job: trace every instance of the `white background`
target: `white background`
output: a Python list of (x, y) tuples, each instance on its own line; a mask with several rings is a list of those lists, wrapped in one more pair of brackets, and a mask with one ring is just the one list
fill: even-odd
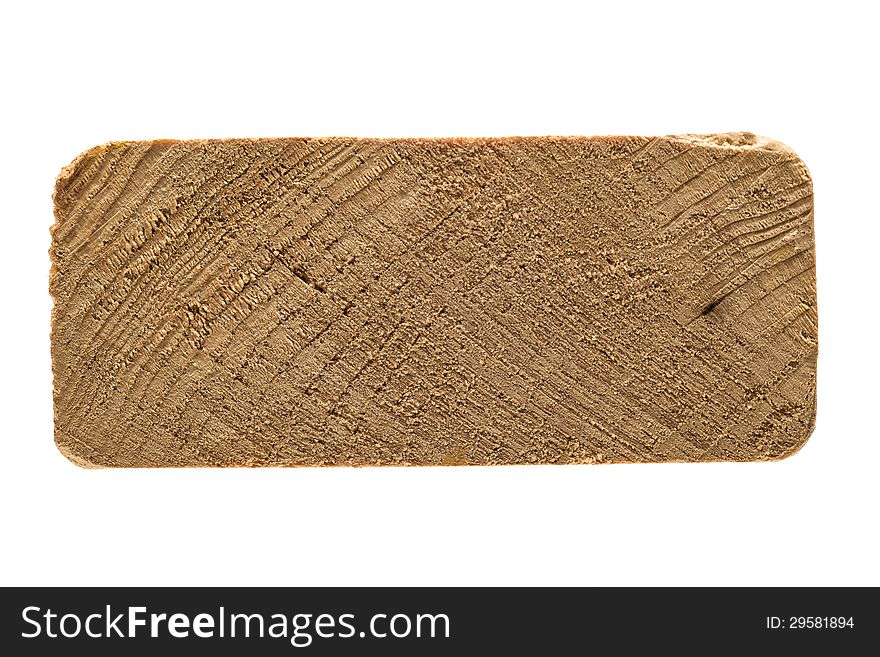
[[(876, 332), (878, 252), (878, 22), (871, 3), (745, 2), (561, 4), (544, 0), (527, 4), (326, 2), (271, 4), (251, 0), (226, 5), (216, 2), (4, 3), (0, 23), (2, 74), (2, 254), (2, 446), (0, 468), (0, 585), (148, 585), (515, 584), (878, 585), (878, 337)], [(787, 142), (805, 160), (814, 176), (820, 330), (817, 430), (798, 455), (774, 464), (384, 469), (206, 470), (82, 470), (69, 463), (53, 446), (49, 335), (48, 254), (52, 187), (57, 172), (81, 151), (108, 140), (248, 136), (465, 136), (707, 133), (749, 130)]]

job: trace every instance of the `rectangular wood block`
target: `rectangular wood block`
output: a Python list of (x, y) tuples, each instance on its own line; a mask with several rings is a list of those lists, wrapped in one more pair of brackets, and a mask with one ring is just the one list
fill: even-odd
[(52, 336), (56, 444), (71, 461), (84, 466), (239, 466), (488, 464), (767, 460), (791, 455), (805, 442), (814, 425), (817, 336), (812, 186), (806, 167), (790, 149), (772, 140), (737, 133), (711, 136), (445, 139), (357, 139), (347, 138), (123, 142), (92, 148), (63, 169), (56, 183), (50, 288), (54, 301)]

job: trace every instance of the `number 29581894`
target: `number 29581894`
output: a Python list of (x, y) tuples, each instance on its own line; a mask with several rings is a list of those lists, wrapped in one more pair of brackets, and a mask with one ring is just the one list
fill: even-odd
[(768, 616), (766, 619), (766, 629), (854, 629), (854, 618), (842, 616), (794, 616), (788, 617)]

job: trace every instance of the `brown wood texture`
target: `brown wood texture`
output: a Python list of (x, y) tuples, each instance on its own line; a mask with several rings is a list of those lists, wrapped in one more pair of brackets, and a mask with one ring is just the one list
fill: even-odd
[(770, 140), (739, 133), (709, 136), (412, 140), (346, 138), (124, 142), (90, 149), (63, 170), (56, 182), (50, 289), (54, 299), (52, 335), (56, 444), (69, 459), (83, 466), (242, 466), (490, 464), (766, 460), (789, 456), (805, 442), (814, 425), (817, 341), (812, 186), (806, 167), (790, 149)]

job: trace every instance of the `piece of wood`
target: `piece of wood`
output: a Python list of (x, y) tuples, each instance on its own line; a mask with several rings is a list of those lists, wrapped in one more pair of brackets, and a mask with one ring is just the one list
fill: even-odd
[(811, 180), (803, 163), (784, 145), (746, 133), (711, 136), (465, 139), (294, 139), (124, 142), (89, 149), (61, 172), (56, 185), (50, 289), (54, 299), (52, 338), (56, 444), (71, 461), (86, 466), (238, 466), (575, 463), (776, 459), (799, 450), (814, 426), (817, 326)]

